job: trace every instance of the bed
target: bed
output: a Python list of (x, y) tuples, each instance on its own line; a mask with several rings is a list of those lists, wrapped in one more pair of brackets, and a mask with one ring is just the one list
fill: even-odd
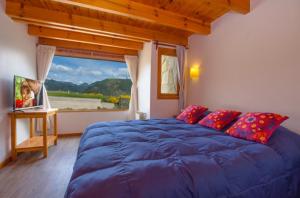
[(175, 119), (151, 119), (153, 120), (141, 121), (105, 122), (89, 125), (81, 139), (77, 157), (72, 174), (65, 196), (67, 198), (90, 197), (114, 198), (151, 197), (155, 198), (200, 197), (208, 198), (223, 197), (264, 198), (268, 197), (277, 198), (300, 197), (300, 136), (283, 127), (278, 128), (267, 145), (257, 143), (232, 137), (217, 131), (203, 127), (197, 124), (191, 125)]

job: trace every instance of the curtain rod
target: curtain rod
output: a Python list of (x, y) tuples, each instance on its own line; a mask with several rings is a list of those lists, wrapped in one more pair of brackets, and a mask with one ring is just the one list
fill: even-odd
[[(157, 49), (159, 45), (160, 46), (164, 46), (169, 47), (176, 48), (176, 45), (174, 44), (161, 43), (157, 41), (154, 41), (154, 43), (156, 46)], [(186, 46), (182, 45), (187, 49), (189, 49), (188, 46)]]

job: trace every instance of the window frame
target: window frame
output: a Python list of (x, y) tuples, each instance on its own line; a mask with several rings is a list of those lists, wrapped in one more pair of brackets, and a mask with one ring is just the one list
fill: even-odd
[[(62, 51), (58, 51), (57, 48), (54, 56), (64, 57), (71, 58), (76, 58), (87, 59), (109, 61), (117, 62), (126, 63), (124, 59), (114, 59), (103, 56), (96, 57), (91, 55), (92, 56), (85, 56), (71, 52), (75, 49), (70, 49), (58, 48)], [(125, 109), (124, 108), (116, 109), (58, 109), (58, 112), (61, 113), (75, 113), (94, 112), (122, 112), (129, 111), (129, 107)]]
[(161, 93), (161, 86), (162, 74), (161, 76), (162, 67), (161, 63), (162, 55), (172, 56), (177, 57), (176, 50), (177, 49), (169, 48), (165, 48), (159, 47), (158, 50), (158, 55), (157, 60), (158, 58), (157, 67), (157, 99), (178, 99), (179, 97), (179, 88), (180, 90), (178, 79), (177, 80), (177, 93), (175, 94), (171, 94)]
[(110, 53), (95, 51), (88, 50), (74, 49), (69, 48), (57, 47), (55, 52), (55, 56), (67, 57), (74, 58), (90, 59), (95, 60), (111, 61), (120, 62), (124, 62), (125, 64), (125, 60), (124, 55)]

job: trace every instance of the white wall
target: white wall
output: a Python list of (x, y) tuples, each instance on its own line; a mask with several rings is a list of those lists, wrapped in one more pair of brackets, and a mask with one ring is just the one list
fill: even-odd
[(138, 110), (147, 114), (147, 118), (150, 118), (150, 95), (151, 75), (151, 50), (152, 44), (153, 43), (149, 42), (144, 44), (143, 51), (142, 49), (139, 53), (139, 57), (138, 76)]
[(299, 76), (300, 72), (300, 0), (252, 0), (252, 10), (248, 15), (243, 15), (230, 13), (226, 15), (213, 25), (212, 33), (209, 37), (199, 36), (191, 36), (189, 40), (189, 65), (196, 64), (201, 64), (203, 71), (198, 82), (191, 82), (189, 89), (189, 103), (199, 103), (207, 106), (213, 110), (219, 108), (223, 108), (238, 109), (244, 111), (266, 111), (279, 113), (290, 116), (289, 120), (285, 122), (285, 126), (300, 133), (300, 80)]
[(151, 42), (144, 44), (144, 48), (139, 54), (139, 66), (138, 87), (139, 111), (147, 113), (147, 118), (165, 118), (172, 117), (178, 113), (178, 100), (157, 99), (157, 59), (156, 46)]
[(83, 132), (86, 127), (91, 124), (102, 121), (109, 121), (124, 120), (128, 119), (128, 111), (119, 111), (117, 112), (60, 112), (58, 115), (58, 128), (59, 134), (75, 133), (79, 133)]
[[(27, 30), (26, 26), (13, 22), (9, 17), (5, 15), (5, 1), (1, 0), (0, 3), (0, 74), (0, 163), (9, 156), (10, 148), (10, 120), (7, 113), (12, 110), (13, 104), (13, 78), (15, 74), (18, 75), (36, 79), (36, 53), (35, 49), (36, 39), (27, 35)], [(24, 121), (21, 121), (17, 123), (18, 136), (17, 141), (19, 143), (29, 136), (28, 122)]]

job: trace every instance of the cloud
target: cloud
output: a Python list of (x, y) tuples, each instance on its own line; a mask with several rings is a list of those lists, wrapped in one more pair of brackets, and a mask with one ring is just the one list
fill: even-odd
[(51, 69), (51, 71), (56, 72), (71, 72), (72, 70), (72, 68), (62, 65), (58, 65), (54, 63), (53, 62)]
[(79, 67), (73, 70), (73, 72), (74, 75), (87, 75), (95, 77), (100, 77), (103, 73), (103, 72), (97, 69), (98, 70), (93, 69), (91, 70), (90, 68), (86, 67)]
[(128, 70), (125, 64), (121, 63), (102, 61), (97, 61), (93, 62), (89, 60), (89, 61), (85, 62), (81, 62), (79, 65), (77, 61), (65, 63), (53, 63), (49, 73), (48, 78), (61, 81), (67, 81), (72, 82), (77, 84), (88, 83), (92, 83), (96, 81), (100, 81), (109, 78), (129, 78)]
[(57, 76), (58, 74), (65, 73), (75, 75), (81, 76), (82, 75), (90, 75), (98, 77), (102, 75), (103, 73), (102, 71), (93, 69), (92, 71), (89, 67), (84, 67), (72, 68), (64, 65), (60, 65), (53, 63), (50, 71), (55, 75)]
[(118, 77), (123, 78), (128, 78), (129, 76), (128, 69), (126, 68), (118, 68), (116, 74)]

